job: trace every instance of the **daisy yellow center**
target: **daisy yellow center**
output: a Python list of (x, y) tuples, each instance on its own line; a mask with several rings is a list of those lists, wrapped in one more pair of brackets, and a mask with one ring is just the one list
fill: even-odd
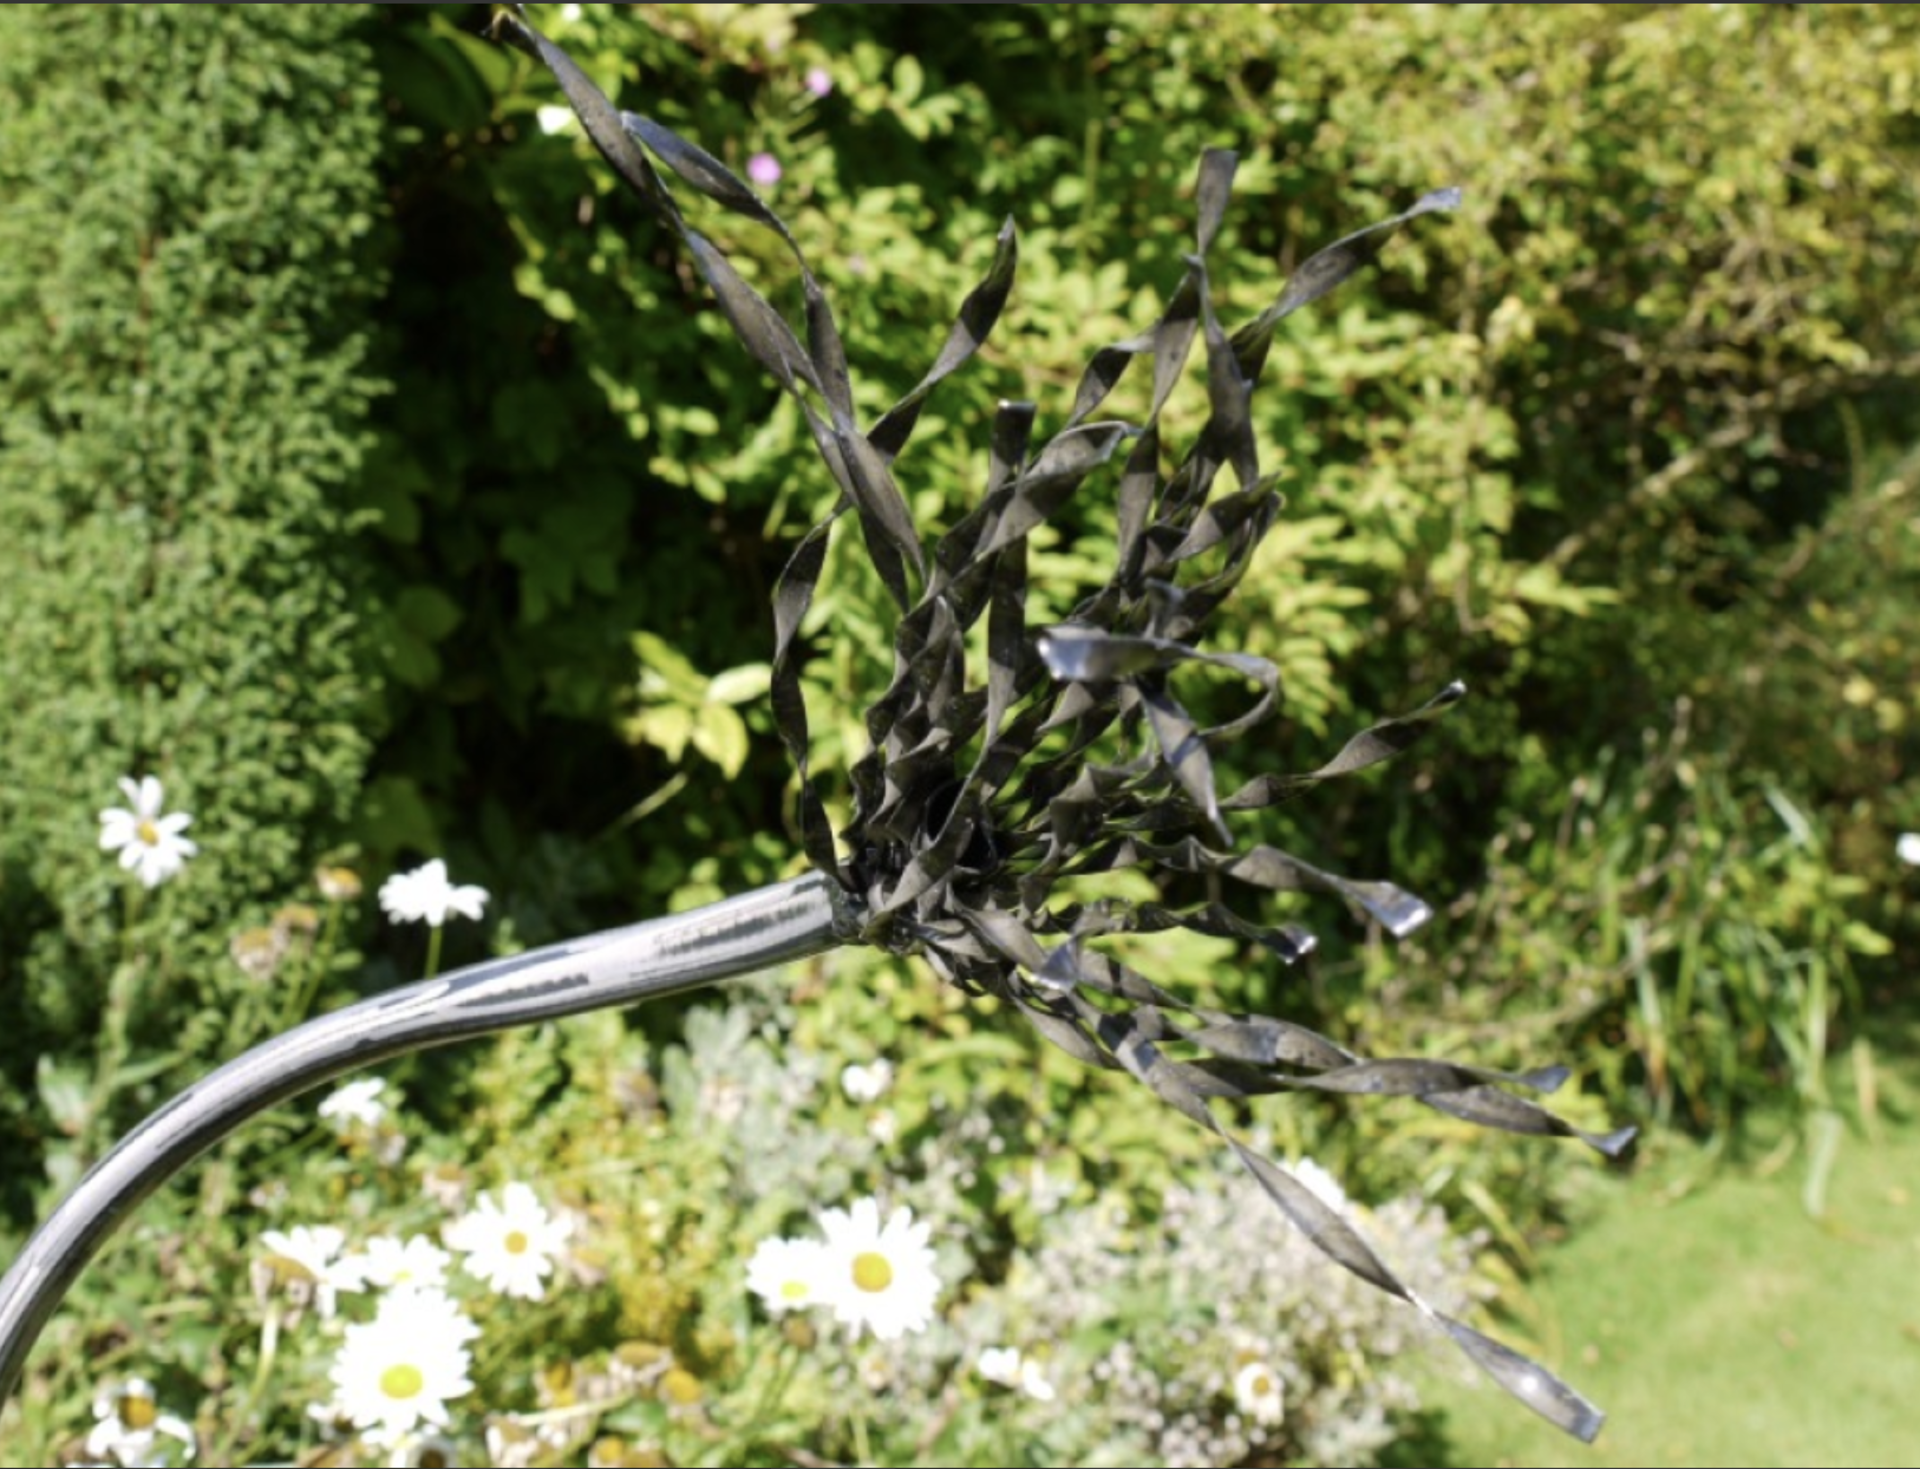
[(1275, 1387), (1273, 1379), (1263, 1372), (1251, 1375), (1248, 1383), (1250, 1396), (1256, 1398), (1266, 1398), (1274, 1393)]
[(779, 1288), (779, 1292), (783, 1300), (797, 1302), (805, 1300), (809, 1294), (808, 1284), (803, 1280), (795, 1279), (783, 1281)]
[(141, 843), (150, 846), (157, 846), (160, 841), (160, 835), (153, 821), (143, 820), (136, 825), (136, 836)]
[(516, 1255), (524, 1253), (528, 1250), (530, 1242), (526, 1234), (518, 1230), (514, 1230), (507, 1233), (504, 1239), (504, 1247), (507, 1253)]
[(878, 1293), (887, 1289), (893, 1278), (893, 1271), (890, 1263), (882, 1253), (868, 1251), (857, 1255), (853, 1261), (852, 1274), (855, 1286), (865, 1292)]
[(128, 1395), (121, 1400), (118, 1415), (122, 1423), (130, 1430), (145, 1430), (153, 1425), (157, 1417), (157, 1406), (153, 1399), (137, 1395)]
[(404, 1401), (420, 1394), (425, 1385), (424, 1375), (418, 1367), (408, 1362), (389, 1366), (381, 1375), (379, 1380), (380, 1390), (387, 1398), (398, 1401)]

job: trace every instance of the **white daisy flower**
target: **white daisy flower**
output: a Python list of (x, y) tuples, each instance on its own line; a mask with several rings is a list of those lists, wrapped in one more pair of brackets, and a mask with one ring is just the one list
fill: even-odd
[(857, 1103), (872, 1103), (885, 1094), (892, 1084), (894, 1073), (890, 1062), (882, 1057), (869, 1065), (849, 1065), (843, 1069), (840, 1080), (843, 1090), (849, 1099)]
[(818, 1241), (773, 1237), (760, 1242), (747, 1266), (747, 1286), (773, 1312), (777, 1314), (822, 1302), (825, 1292), (827, 1255), (824, 1247)]
[(360, 1436), (367, 1445), (384, 1453), (388, 1469), (446, 1469), (459, 1463), (457, 1445), (444, 1434), (414, 1430), (391, 1432), (377, 1427), (363, 1431)]
[(436, 928), (442, 926), (451, 912), (476, 920), (481, 917), (489, 894), (477, 885), (454, 885), (449, 880), (445, 861), (437, 858), (412, 871), (391, 876), (380, 888), (379, 899), (383, 910), (396, 922), (423, 921)]
[(142, 884), (151, 890), (175, 874), (198, 849), (197, 844), (181, 835), (193, 818), (185, 813), (162, 815), (163, 787), (157, 777), (145, 776), (137, 783), (130, 778), (121, 778), (118, 783), (130, 803), (130, 809), (108, 808), (98, 813), (101, 825), (100, 846), (104, 851), (116, 851), (122, 868), (135, 872)]
[(392, 1236), (378, 1236), (369, 1240), (364, 1252), (349, 1258), (370, 1285), (388, 1289), (435, 1291), (444, 1287), (451, 1256), (425, 1235), (413, 1235), (404, 1241)]
[(90, 1459), (105, 1461), (131, 1469), (135, 1465), (188, 1464), (197, 1452), (197, 1439), (190, 1425), (177, 1416), (159, 1412), (154, 1386), (143, 1378), (132, 1378), (100, 1390), (92, 1404), (97, 1422), (87, 1437), (85, 1451)]
[(1013, 1346), (982, 1349), (976, 1365), (977, 1369), (984, 1378), (999, 1385), (1018, 1389), (1036, 1401), (1052, 1402), (1058, 1394), (1040, 1364)]
[(362, 894), (362, 884), (360, 878), (352, 869), (340, 866), (324, 866), (317, 869), (315, 875), (316, 886), (325, 901), (337, 904), (355, 900)]
[(1920, 832), (1905, 832), (1900, 835), (1896, 843), (1896, 854), (1900, 861), (1909, 865), (1920, 865)]
[(340, 1253), (345, 1241), (345, 1233), (337, 1227), (299, 1225), (288, 1231), (265, 1230), (261, 1237), (262, 1244), (275, 1254), (300, 1266), (316, 1277), (325, 1272)]
[(516, 1182), (505, 1185), (498, 1205), (490, 1193), (482, 1193), (472, 1211), (442, 1229), (442, 1237), (450, 1247), (465, 1254), (464, 1267), (500, 1293), (531, 1301), (544, 1296), (544, 1277), (552, 1272), (554, 1258), (560, 1254), (573, 1229), (569, 1219), (549, 1214), (528, 1184)]
[(1025, 1394), (1036, 1401), (1051, 1402), (1057, 1397), (1056, 1390), (1037, 1361), (1029, 1357), (1022, 1357), (1019, 1385)]
[(376, 1127), (386, 1118), (386, 1105), (378, 1099), (387, 1084), (383, 1078), (363, 1078), (339, 1086), (319, 1104), (318, 1115), (331, 1121), (336, 1131), (344, 1133), (352, 1123), (359, 1123), (371, 1129)]
[(1280, 1379), (1265, 1362), (1256, 1360), (1244, 1364), (1236, 1374), (1234, 1381), (1234, 1397), (1239, 1411), (1261, 1426), (1270, 1427), (1279, 1425), (1284, 1419), (1284, 1398)]
[(1292, 1165), (1289, 1171), (1296, 1180), (1304, 1185), (1325, 1203), (1336, 1210), (1343, 1210), (1349, 1205), (1349, 1200), (1342, 1187), (1329, 1171), (1310, 1158), (1302, 1158)]
[(331, 1319), (336, 1313), (338, 1290), (357, 1291), (365, 1288), (364, 1273), (355, 1257), (340, 1258), (346, 1235), (334, 1226), (299, 1226), (288, 1231), (268, 1230), (261, 1235), (261, 1244), (283, 1268), (282, 1275), (290, 1273), (310, 1286), (323, 1319)]
[(988, 1347), (981, 1351), (977, 1360), (976, 1367), (981, 1376), (998, 1385), (1010, 1387), (1018, 1385), (1022, 1355), (1017, 1347)]
[(852, 1327), (856, 1336), (866, 1327), (882, 1340), (894, 1340), (909, 1331), (922, 1331), (931, 1319), (939, 1285), (926, 1221), (915, 1225), (909, 1208), (897, 1207), (882, 1226), (878, 1202), (870, 1197), (856, 1200), (850, 1210), (824, 1210), (819, 1218), (825, 1236), (824, 1299), (839, 1320)]
[(373, 1322), (349, 1326), (330, 1373), (338, 1407), (361, 1430), (375, 1430), (389, 1438), (412, 1431), (424, 1423), (441, 1429), (449, 1425), (445, 1402), (471, 1391), (469, 1343), (479, 1332), (442, 1292), (402, 1289), (383, 1296)]

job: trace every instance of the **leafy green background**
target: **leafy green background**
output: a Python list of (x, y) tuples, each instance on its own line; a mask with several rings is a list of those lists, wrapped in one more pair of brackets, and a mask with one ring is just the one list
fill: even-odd
[[(1463, 677), (1473, 696), (1409, 762), (1263, 817), (1256, 833), (1355, 876), (1392, 876), (1442, 909), (1418, 941), (1391, 951), (1336, 912), (1308, 911), (1325, 947), (1312, 972), (1280, 974), (1231, 950), (1168, 947), (1169, 978), (1391, 1047), (1576, 1066), (1594, 1109), (1732, 1138), (1756, 1098), (1831, 1106), (1824, 1060), (1905, 989), (1916, 940), (1892, 843), (1920, 818), (1915, 755), (1916, 442), (1920, 23), (1906, 7), (638, 6), (534, 7), (605, 88), (743, 169), (761, 151), (783, 170), (768, 192), (833, 293), (869, 412), (916, 381), (1007, 216), (1021, 229), (1021, 284), (991, 347), (933, 402), (904, 489), (924, 527), (948, 525), (977, 495), (993, 401), (1031, 396), (1056, 420), (1089, 353), (1149, 323), (1191, 243), (1192, 174), (1205, 146), (1240, 150), (1237, 197), (1212, 265), (1233, 322), (1268, 301), (1304, 253), (1450, 182), (1466, 205), (1396, 240), (1379, 270), (1285, 325), (1255, 408), (1291, 503), (1222, 621), (1217, 641), (1280, 665), (1289, 719), (1223, 757), (1223, 778), (1316, 765), (1348, 731)], [(683, 260), (573, 131), (541, 126), (558, 95), (526, 59), (483, 40), (487, 6), (10, 6), (0, 22), (0, 693), (0, 1236), (21, 1237), (77, 1168), (157, 1101), (276, 1024), (228, 953), (233, 937), (314, 896), (314, 865), (345, 862), (368, 883), (434, 855), (494, 893), (488, 930), (449, 931), (451, 961), (707, 900), (796, 870), (791, 773), (762, 706), (773, 577), (832, 494), (800, 424), (735, 343)], [(1555, 1197), (1531, 1150), (1480, 1141), (1438, 1170), (1401, 1113), (1301, 1107), (1303, 1136), (1387, 1181), (1428, 1183), (1521, 1239)], [(853, 537), (836, 546), (810, 626), (816, 769), (843, 770), (864, 743), (859, 711), (889, 674), (891, 612)], [(158, 773), (203, 849), (179, 879), (137, 902), (94, 840), (118, 775)], [(327, 1005), (415, 973), (420, 935), (378, 928), (363, 903), (318, 982)], [(1067, 602), (1112, 544), (1112, 508), (1085, 494), (1038, 544), (1037, 595)], [(797, 296), (777, 241), (694, 211), (770, 297)], [(459, 1057), (422, 1073), (461, 1086)]]

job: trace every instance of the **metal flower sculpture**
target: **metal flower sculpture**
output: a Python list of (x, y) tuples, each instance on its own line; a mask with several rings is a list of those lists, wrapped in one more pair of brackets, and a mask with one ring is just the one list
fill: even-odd
[[(1425, 903), (1388, 882), (1347, 880), (1270, 846), (1235, 847), (1228, 820), (1400, 754), (1465, 693), (1453, 683), (1411, 713), (1362, 731), (1320, 769), (1217, 789), (1211, 753), (1276, 713), (1278, 671), (1257, 656), (1203, 651), (1199, 641), (1281, 507), (1272, 478), (1261, 475), (1249, 403), (1277, 324), (1367, 265), (1409, 220), (1457, 205), (1457, 191), (1443, 190), (1310, 256), (1267, 309), (1230, 335), (1216, 318), (1205, 259), (1227, 207), (1234, 155), (1208, 152), (1198, 172), (1196, 247), (1164, 313), (1149, 330), (1095, 354), (1060, 430), (1036, 442), (1033, 404), (1000, 405), (979, 505), (926, 550), (893, 477), (928, 395), (981, 347), (1009, 296), (1018, 252), (1011, 223), (924, 379), (868, 429), (858, 426), (846, 356), (828, 299), (783, 221), (720, 161), (652, 120), (616, 109), (571, 59), (510, 7), (495, 33), (548, 66), (606, 162), (686, 248), (741, 341), (797, 403), (840, 494), (835, 511), (802, 538), (776, 586), (772, 701), (778, 731), (800, 770), (800, 832), (815, 873), (697, 911), (458, 971), (316, 1019), (240, 1057), (148, 1119), (82, 1181), (0, 1283), (0, 1394), (8, 1392), (45, 1317), (99, 1242), (140, 1198), (255, 1111), (383, 1057), (507, 1027), (646, 998), (852, 943), (922, 957), (943, 980), (1015, 1007), (1050, 1040), (1088, 1064), (1123, 1071), (1227, 1144), (1272, 1201), (1336, 1263), (1425, 1313), (1507, 1391), (1569, 1433), (1591, 1440), (1603, 1414), (1543, 1368), (1420, 1300), (1335, 1208), (1221, 1127), (1208, 1103), (1292, 1090), (1410, 1097), (1466, 1121), (1517, 1132), (1574, 1137), (1615, 1156), (1633, 1133), (1585, 1134), (1515, 1092), (1554, 1090), (1569, 1074), (1562, 1066), (1514, 1074), (1432, 1059), (1370, 1059), (1285, 1018), (1221, 1013), (1175, 994), (1094, 947), (1107, 936), (1179, 928), (1258, 943), (1291, 964), (1314, 946), (1299, 926), (1261, 927), (1216, 900), (1193, 907), (1066, 898), (1062, 880), (1132, 866), (1177, 882), (1195, 873), (1269, 891), (1330, 893), (1400, 937), (1431, 916)], [(899, 614), (893, 680), (865, 714), (872, 749), (852, 768), (853, 818), (836, 834), (809, 771), (801, 632), (835, 527), (850, 511)], [(1096, 476), (1116, 464), (1119, 536), (1112, 574), (1061, 623), (1027, 625), (1028, 537)], [(682, 213), (654, 160), (678, 181), (784, 240), (804, 292), (805, 341)], [(1238, 718), (1202, 729), (1172, 694), (1169, 674), (1188, 663), (1220, 670), (1256, 690)], [(1171, 470), (1159, 417), (1198, 340), (1205, 355), (1209, 416)], [(1137, 357), (1151, 362), (1152, 402), (1143, 422), (1094, 417)], [(967, 683), (965, 638), (986, 618), (986, 687)], [(1093, 753), (1112, 746), (1131, 754), (1104, 764)]]

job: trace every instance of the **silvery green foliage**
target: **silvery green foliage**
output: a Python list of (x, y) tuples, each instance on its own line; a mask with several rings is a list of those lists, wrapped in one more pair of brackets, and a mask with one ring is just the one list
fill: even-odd
[[(994, 1102), (957, 1113), (905, 1145), (877, 1126), (828, 1127), (839, 1061), (780, 1041), (791, 1000), (768, 985), (738, 986), (727, 1005), (691, 1014), (684, 1044), (662, 1057), (663, 1096), (672, 1112), (710, 1124), (705, 1141), (724, 1159), (725, 1177), (708, 1182), (746, 1204), (784, 1206), (795, 1217), (871, 1188), (932, 1222), (943, 1287), (940, 1314), (928, 1331), (889, 1344), (850, 1340), (824, 1317), (791, 1398), (828, 1418), (859, 1402), (877, 1439), (982, 1463), (1014, 1453), (1042, 1463), (1219, 1465), (1256, 1455), (1346, 1464), (1373, 1463), (1422, 1405), (1410, 1368), (1421, 1347), (1440, 1338), (1421, 1317), (1332, 1263), (1278, 1213), (1246, 1209), (1244, 1183), (1228, 1159), (1214, 1159), (1131, 1209), (1113, 1196), (1087, 1201), (1061, 1148), (1032, 1150)], [(1476, 1268), (1481, 1238), (1456, 1235), (1437, 1206), (1405, 1196), (1371, 1208), (1339, 1202), (1414, 1290), (1447, 1314), (1468, 1314), (1494, 1292)], [(1285, 1421), (1265, 1428), (1237, 1409), (1233, 1381), (1244, 1365), (1265, 1362), (1283, 1385)], [(1054, 1389), (1051, 1401), (986, 1380), (978, 1370), (982, 1351), (1017, 1346)], [(1004, 1255), (1006, 1215), (1028, 1208), (1043, 1221), (1039, 1242)], [(979, 1205), (983, 1177), (997, 1182), (992, 1204)], [(866, 1110), (868, 1124), (887, 1115), (885, 1103)]]
[[(1004, 1282), (969, 1299), (953, 1326), (977, 1360), (978, 1344), (1013, 1343), (1035, 1357), (1057, 1396), (1049, 1403), (1006, 1388), (996, 1411), (1008, 1414), (1045, 1463), (1202, 1465), (1236, 1464), (1251, 1455), (1337, 1464), (1370, 1464), (1399, 1434), (1421, 1399), (1408, 1369), (1418, 1348), (1439, 1338), (1422, 1321), (1331, 1263), (1276, 1214), (1246, 1212), (1241, 1181), (1215, 1166), (1164, 1192), (1157, 1218), (1137, 1219), (1109, 1201), (1056, 1214), (1043, 1246), (1016, 1258)], [(1450, 1314), (1467, 1310), (1491, 1292), (1472, 1270), (1480, 1240), (1454, 1236), (1441, 1210), (1415, 1198), (1400, 1198), (1358, 1214), (1408, 1283)], [(1286, 1418), (1272, 1427), (1253, 1422), (1236, 1404), (1233, 1381), (1243, 1366), (1264, 1364), (1282, 1383)]]
[(816, 1114), (825, 1083), (818, 1058), (799, 1052), (779, 1053), (769, 1041), (765, 1007), (749, 999), (735, 1005), (701, 1007), (688, 1015), (682, 1044), (668, 1049), (660, 1060), (661, 1095), (676, 1117), (698, 1121), (709, 1143), (722, 1150), (732, 1179), (745, 1194), (809, 1196), (846, 1189), (849, 1176), (846, 1141), (804, 1120)]

